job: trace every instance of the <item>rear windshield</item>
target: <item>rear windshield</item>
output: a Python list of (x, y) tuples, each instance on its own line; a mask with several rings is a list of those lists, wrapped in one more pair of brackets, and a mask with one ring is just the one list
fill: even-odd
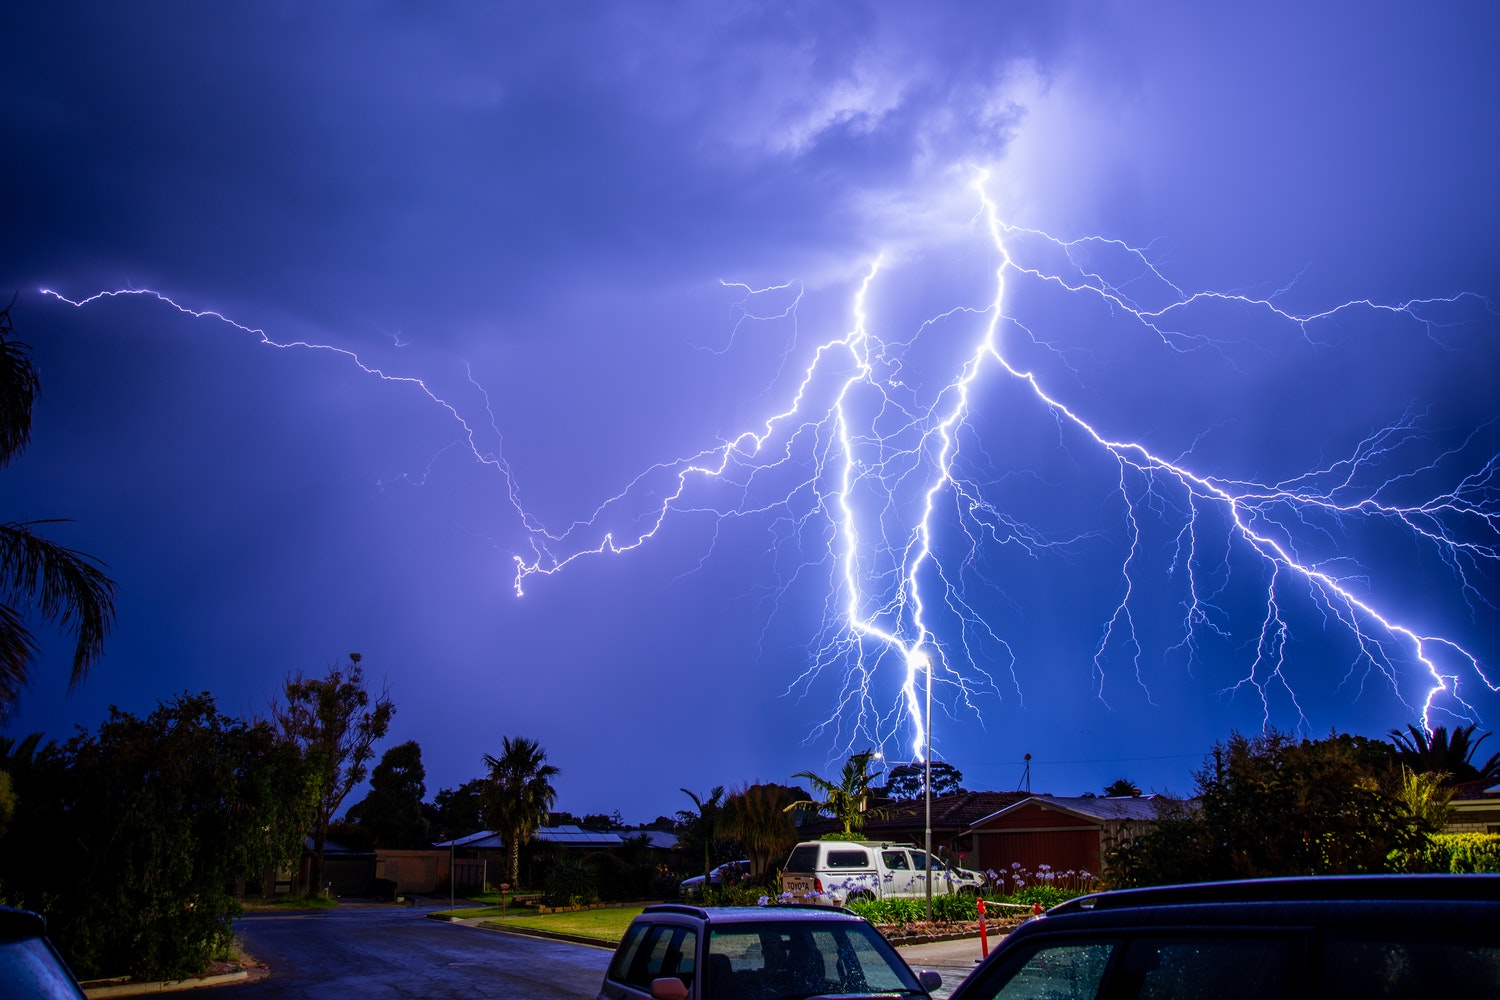
[(818, 853), (818, 844), (808, 844), (795, 847), (784, 867), (782, 872), (789, 873), (809, 874), (815, 872)]

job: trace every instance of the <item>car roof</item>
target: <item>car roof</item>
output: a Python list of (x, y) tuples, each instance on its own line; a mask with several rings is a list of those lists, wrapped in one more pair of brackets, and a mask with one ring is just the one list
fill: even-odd
[(767, 920), (816, 923), (822, 922), (865, 923), (865, 919), (847, 909), (809, 904), (779, 904), (775, 906), (738, 906), (708, 907), (674, 903), (653, 904), (644, 908), (641, 917), (653, 915), (675, 915), (695, 918), (710, 924), (729, 924), (762, 922)]
[(0, 934), (6, 937), (41, 936), (45, 934), (45, 925), (42, 917), (33, 912), (0, 905)]
[(1500, 875), (1385, 875), (1327, 876), (1262, 879), (1162, 886), (1097, 893), (1069, 900), (1049, 910), (1049, 915), (1128, 910), (1200, 904), (1328, 902), (1402, 902), (1470, 900), (1500, 903)]

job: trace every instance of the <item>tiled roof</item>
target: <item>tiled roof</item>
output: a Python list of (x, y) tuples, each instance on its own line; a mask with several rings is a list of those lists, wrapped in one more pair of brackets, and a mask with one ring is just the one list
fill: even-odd
[[(935, 797), (932, 801), (932, 824), (934, 829), (965, 830), (974, 822), (1028, 797), (1030, 793), (1018, 792), (969, 791)], [(867, 814), (863, 830), (873, 839), (880, 839), (881, 833), (889, 831), (904, 831), (922, 827), (926, 825), (925, 800), (918, 798), (882, 803)], [(840, 828), (836, 823), (824, 819), (815, 826), (809, 824), (808, 833)]]
[(1158, 797), (1154, 795), (1110, 797), (1085, 796), (1081, 797), (1063, 797), (1022, 795), (1020, 799), (998, 810), (973, 821), (973, 825), (978, 825), (1005, 813), (1017, 811), (1023, 806), (1034, 803), (1087, 818), (1102, 821), (1133, 820), (1155, 820), (1158, 815)]

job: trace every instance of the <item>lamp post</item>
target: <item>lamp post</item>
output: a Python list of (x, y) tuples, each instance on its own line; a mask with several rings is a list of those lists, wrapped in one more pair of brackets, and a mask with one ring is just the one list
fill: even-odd
[(931, 768), (932, 662), (930, 657), (918, 648), (914, 648), (909, 655), (909, 663), (913, 669), (921, 669), (925, 676), (924, 741), (924, 805), (925, 901), (926, 919), (929, 924), (933, 921), (932, 908), (932, 813)]

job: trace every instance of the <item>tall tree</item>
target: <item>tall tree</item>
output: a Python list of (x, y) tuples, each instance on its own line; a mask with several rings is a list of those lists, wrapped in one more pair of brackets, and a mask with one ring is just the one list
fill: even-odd
[(1445, 726), (1439, 726), (1429, 731), (1415, 724), (1408, 724), (1406, 733), (1394, 728), (1390, 733), (1396, 759), (1402, 765), (1418, 774), (1443, 774), (1451, 784), (1500, 777), (1500, 753), (1494, 754), (1482, 763), (1474, 762), (1480, 744), (1492, 734), (1487, 732), (1474, 740), (1475, 724), (1457, 728), (1450, 734)]
[(441, 789), (434, 797), (434, 824), (439, 839), (452, 840), (475, 833), (483, 828), (481, 817), (483, 797), (489, 782), (483, 778), (476, 778), (466, 782), (457, 788)]
[(1141, 788), (1129, 779), (1121, 777), (1116, 779), (1104, 787), (1103, 792), (1106, 797), (1139, 797), (1142, 793)]
[(416, 849), (430, 846), (429, 822), (424, 813), (425, 773), (419, 744), (413, 740), (388, 748), (370, 773), (370, 793), (348, 811), (347, 820), (367, 829), (376, 847), (395, 849)]
[(703, 874), (707, 879), (712, 867), (715, 844), (720, 832), (719, 828), (723, 808), (724, 786), (715, 786), (704, 798), (685, 788), (679, 789), (694, 802), (694, 809), (677, 811), (677, 825), (678, 843), (685, 853), (695, 858), (701, 857), (703, 861)]
[(774, 862), (784, 860), (798, 839), (798, 831), (786, 807), (807, 797), (804, 789), (774, 784), (753, 784), (732, 792), (725, 804), (722, 825), (723, 833), (738, 843), (751, 863), (751, 876), (758, 879), (768, 872)]
[[(908, 800), (922, 797), (926, 770), (923, 762), (907, 762), (892, 767), (886, 777), (884, 792), (887, 797), (897, 800)], [(932, 788), (934, 796), (963, 792), (963, 775), (957, 768), (946, 762), (934, 760), (931, 764)]]
[[(26, 608), (76, 637), (69, 685), (76, 688), (99, 657), (114, 616), (115, 585), (95, 559), (51, 542), (33, 530), (42, 525), (58, 523), (58, 519), (0, 522), (0, 716), (11, 711), (27, 681), (38, 648), (26, 622)], [(41, 385), (27, 344), (14, 339), (9, 305), (0, 311), (0, 467), (17, 457), (30, 441), (33, 407)]]
[(868, 768), (874, 752), (866, 751), (852, 755), (845, 764), (838, 781), (832, 782), (809, 770), (792, 776), (806, 779), (821, 798), (811, 797), (785, 806), (787, 811), (805, 810), (818, 812), (831, 817), (842, 823), (846, 835), (863, 828), (866, 812), (873, 797), (872, 778)]
[(273, 717), (283, 738), (295, 744), (318, 777), (319, 803), (313, 832), (314, 854), (309, 888), (316, 893), (321, 887), (328, 828), (344, 799), (366, 777), (374, 743), (385, 736), (395, 709), (385, 690), (372, 700), (366, 687), (359, 653), (350, 653), (348, 668), (332, 667), (323, 678), (289, 677), (285, 684), (285, 704), (273, 705)]
[(546, 754), (537, 741), (521, 737), (504, 737), (499, 757), (487, 754), (483, 758), (489, 772), (483, 804), (491, 828), (501, 835), (508, 851), (509, 882), (513, 887), (519, 885), (520, 847), (534, 837), (538, 828), (544, 824), (557, 795), (550, 781), (560, 773), (559, 768), (546, 763)]

